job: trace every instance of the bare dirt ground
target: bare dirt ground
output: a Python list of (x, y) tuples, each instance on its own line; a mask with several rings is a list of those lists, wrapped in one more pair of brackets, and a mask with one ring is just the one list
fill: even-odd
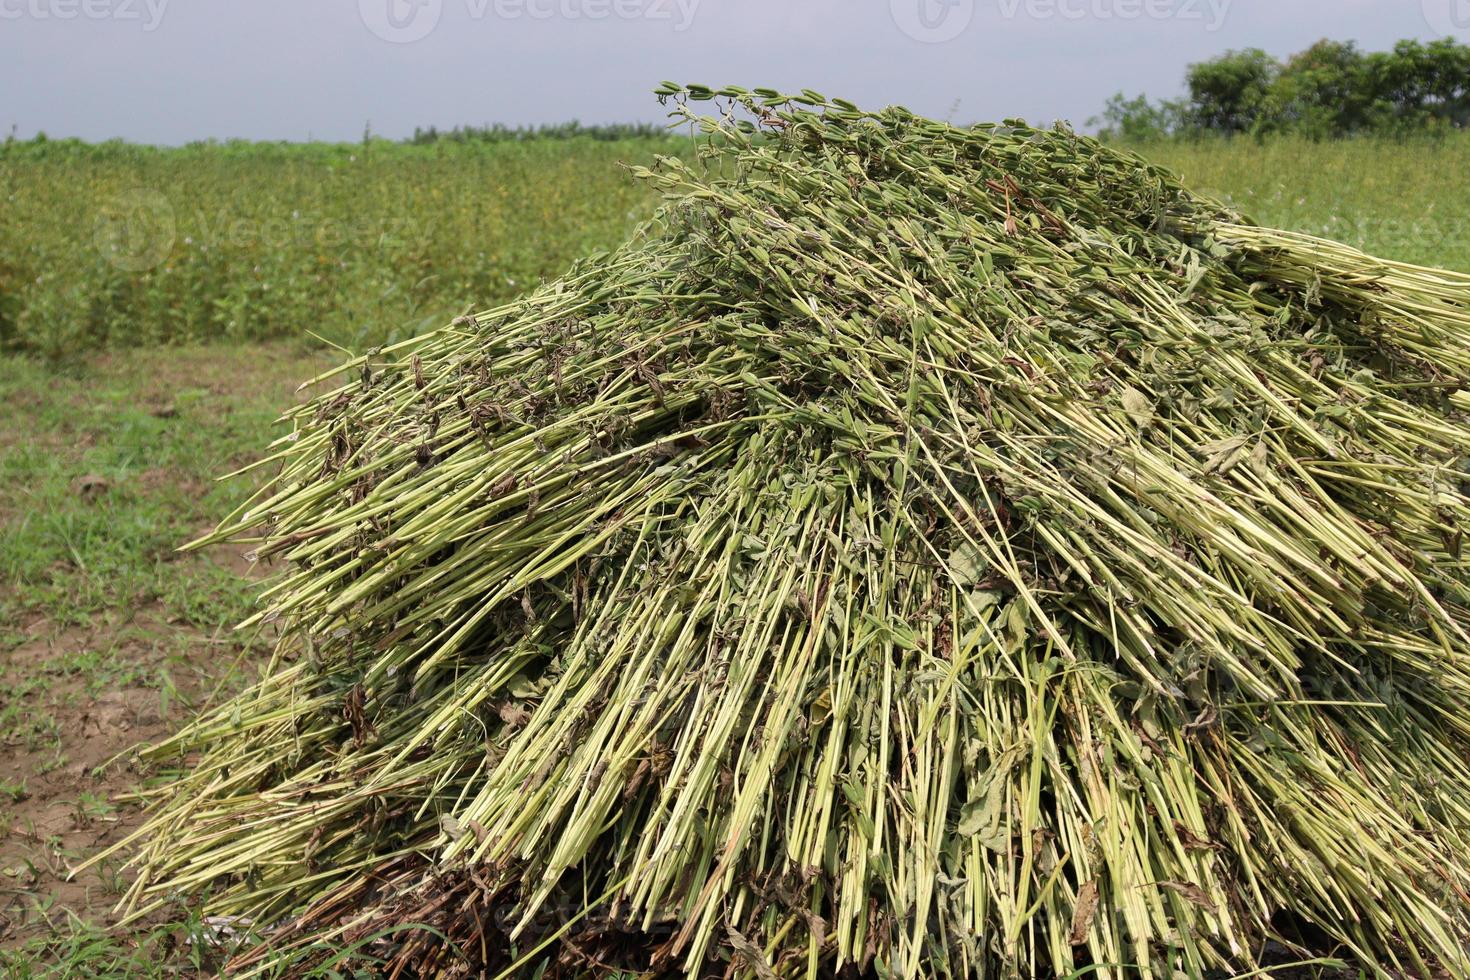
[(136, 748), (160, 740), (213, 700), (239, 688), (265, 650), (264, 640), (237, 635), (229, 627), (248, 613), (256, 579), (264, 574), (230, 545), (182, 555), (176, 548), (206, 530), (251, 488), (249, 479), (221, 487), (211, 478), (251, 460), (269, 439), (275, 414), (297, 400), (296, 383), (319, 372), (329, 360), (289, 344), (168, 350), (102, 355), (61, 369), (25, 362), (0, 362), (0, 396), (13, 411), (0, 425), (0, 964), (14, 970), (15, 957), (44, 957), (49, 943), (64, 944), (82, 928), (96, 934), (118, 923), (117, 904), (128, 884), (124, 850), (75, 875), (78, 865), (127, 838), (142, 822), (138, 791), (166, 783), (166, 773), (139, 765)]
[[(35, 638), (11, 651), (0, 674), (0, 683), (12, 690), (39, 676), (55, 678), (48, 690), (49, 714), (58, 738), (39, 746), (9, 745), (0, 750), (0, 784), (17, 787), (6, 809), (6, 835), (0, 844), (0, 943), (14, 945), (64, 926), (71, 915), (102, 927), (118, 921), (114, 908), (128, 879), (120, 855), (73, 877), (71, 872), (80, 862), (126, 838), (141, 823), (142, 809), (131, 797), (150, 774), (133, 760), (134, 748), (163, 739), (194, 707), (203, 705), (217, 685), (218, 653), (229, 643), (170, 624), (156, 609), (139, 611), (125, 626), (58, 630), (42, 619), (27, 629)], [(67, 668), (68, 663), (108, 645), (114, 658), (133, 667), (140, 679), (117, 689), (95, 694), (85, 674)], [(147, 681), (166, 670), (173, 676), (168, 688)], [(181, 644), (184, 653), (166, 652)]]

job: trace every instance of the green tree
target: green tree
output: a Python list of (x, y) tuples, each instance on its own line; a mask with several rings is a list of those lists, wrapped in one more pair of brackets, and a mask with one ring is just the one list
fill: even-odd
[(1102, 113), (1088, 120), (1088, 125), (1100, 127), (1099, 134), (1102, 139), (1142, 142), (1164, 138), (1179, 132), (1183, 125), (1185, 102), (1167, 100), (1154, 104), (1144, 94), (1130, 100), (1120, 91), (1109, 99)]
[(1426, 44), (1413, 40), (1400, 41), (1392, 52), (1376, 56), (1371, 63), (1379, 108), (1385, 124), (1401, 129), (1413, 129), (1434, 126), (1464, 127), (1470, 124), (1470, 46), (1460, 44), (1453, 39), (1445, 38)]
[(1332, 138), (1369, 128), (1374, 118), (1375, 92), (1367, 61), (1353, 42), (1340, 42), (1323, 39), (1304, 51), (1289, 58), (1273, 82), (1257, 130), (1288, 130), (1316, 139)]
[(1267, 106), (1271, 89), (1281, 71), (1281, 64), (1260, 48), (1242, 51), (1232, 51), (1219, 58), (1190, 66), (1186, 79), (1189, 95), (1189, 123), (1199, 128), (1229, 134), (1254, 131)]
[(1426, 43), (1414, 40), (1400, 41), (1391, 51), (1364, 53), (1354, 43), (1324, 39), (1281, 62), (1259, 49), (1232, 51), (1214, 59), (1189, 66), (1186, 77), (1188, 97), (1183, 101), (1153, 103), (1143, 94), (1131, 100), (1120, 93), (1110, 99), (1101, 115), (1090, 120), (1106, 139), (1147, 140), (1175, 134), (1257, 134), (1289, 132), (1317, 139), (1335, 138), (1365, 132), (1407, 134), (1437, 129), (1470, 127), (1470, 46), (1448, 38)]

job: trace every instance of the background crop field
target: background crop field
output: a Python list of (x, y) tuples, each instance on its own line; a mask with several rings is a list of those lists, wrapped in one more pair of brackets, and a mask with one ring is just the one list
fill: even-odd
[[(655, 154), (688, 152), (687, 139), (603, 141), (584, 139), (489, 143), (205, 144), (176, 149), (68, 142), (7, 142), (0, 151), (0, 348), (63, 359), (98, 346), (319, 337), (354, 349), (391, 341), (446, 321), (466, 309), (491, 307), (560, 272), (574, 258), (617, 244), (656, 204), (655, 196), (629, 176), (622, 163), (648, 163)], [(1190, 186), (1229, 202), (1264, 224), (1308, 231), (1410, 262), (1470, 268), (1470, 133), (1403, 144), (1367, 139), (1325, 143), (1298, 140), (1169, 142), (1131, 148), (1180, 172)]]
[[(0, 156), (0, 561), (0, 975), (172, 975), (175, 967), (209, 970), (199, 922), (144, 926), (120, 936), (101, 931), (124, 880), (114, 865), (75, 883), (64, 882), (70, 864), (136, 826), (136, 811), (115, 795), (165, 774), (138, 772), (111, 760), (255, 671), (264, 640), (228, 632), (251, 609), (252, 576), (264, 573), (228, 550), (182, 557), (173, 550), (227, 511), (249, 484), (213, 485), (211, 477), (250, 459), (267, 441), (275, 411), (291, 403), (294, 385), (338, 357), (310, 334), (353, 349), (378, 343), (511, 298), (589, 251), (616, 245), (657, 203), (620, 165), (688, 148), (678, 141), (573, 141), (519, 144), (204, 146), (165, 151), (119, 146), (8, 144)], [(1135, 148), (1264, 223), (1332, 237), (1390, 257), (1470, 271), (1470, 139), (1431, 143), (1173, 143)]]
[(648, 162), (656, 152), (675, 152), (684, 143), (652, 139), (617, 142), (580, 140), (408, 145), (379, 141), (353, 145), (221, 144), (169, 149), (65, 142), (0, 144), (0, 196), (7, 212), (0, 224), (0, 349), (32, 351), (57, 359), (98, 344), (122, 345), (318, 336), (346, 345), (371, 345), (425, 330), (469, 309), (496, 305), (561, 270), (573, 259), (620, 242), (630, 227), (652, 211), (653, 196), (620, 168), (620, 161)]
[(1414, 263), (1470, 271), (1470, 133), (1458, 133), (1441, 139), (1398, 142), (1367, 139), (1320, 142), (1284, 137), (1260, 143), (1248, 139), (1158, 143), (1130, 148), (1180, 174), (1191, 188), (1227, 202), (1261, 224), (1310, 233), (1340, 241), (1374, 254)]

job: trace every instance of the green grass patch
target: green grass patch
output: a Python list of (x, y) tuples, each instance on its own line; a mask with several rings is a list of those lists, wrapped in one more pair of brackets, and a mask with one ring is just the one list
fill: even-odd
[(1284, 137), (1260, 143), (1246, 139), (1166, 142), (1129, 147), (1180, 174), (1192, 189), (1225, 201), (1261, 224), (1326, 237), (1390, 259), (1470, 272), (1470, 225), (1464, 218), (1470, 207), (1470, 134), (1458, 134), (1435, 140), (1401, 141), (1364, 139), (1318, 142)]
[(256, 452), (268, 438), (270, 425), (290, 396), (287, 378), (311, 374), (312, 361), (299, 351), (262, 373), (260, 350), (223, 348), (209, 353), (161, 350), (116, 355), (75, 370), (56, 370), (38, 361), (16, 358), (0, 360), (0, 398), (14, 410), (10, 423), (0, 433), (0, 516), (0, 613), (10, 629), (28, 613), (42, 613), (54, 624), (86, 626), (97, 613), (138, 610), (156, 602), (170, 619), (207, 627), (246, 613), (249, 591), (241, 579), (216, 564), (184, 560), (176, 549), (248, 491), (248, 481), (215, 482), (217, 476)]

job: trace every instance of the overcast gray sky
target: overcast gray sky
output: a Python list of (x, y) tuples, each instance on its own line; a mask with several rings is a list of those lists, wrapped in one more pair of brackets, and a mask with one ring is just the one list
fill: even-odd
[(1284, 55), (1327, 35), (1381, 49), (1404, 37), (1470, 36), (1469, 0), (0, 0), (0, 124), (19, 133), (177, 143), (199, 138), (355, 139), (369, 119), (375, 132), (394, 138), (410, 134), (416, 125), (660, 120), (650, 91), (661, 79), (816, 90), (874, 107), (898, 102), (929, 114), (965, 121), (1021, 116), (1039, 122), (1065, 117), (1081, 125), (1114, 92), (1177, 95), (1185, 65), (1231, 48), (1257, 46)]

